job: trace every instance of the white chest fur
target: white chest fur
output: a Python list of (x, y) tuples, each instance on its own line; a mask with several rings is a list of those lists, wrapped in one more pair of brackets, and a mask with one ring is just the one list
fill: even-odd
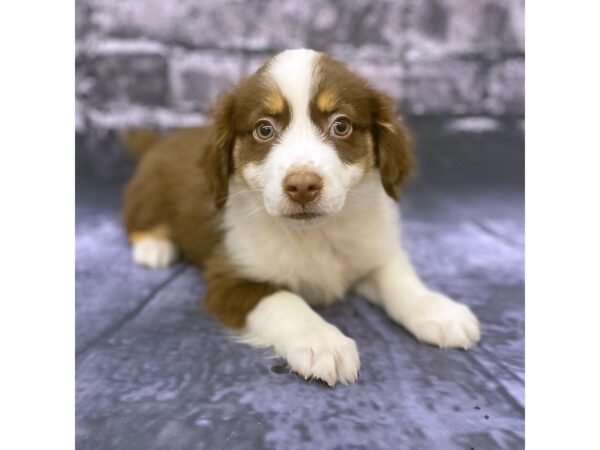
[(385, 195), (377, 174), (371, 174), (353, 191), (341, 213), (317, 226), (309, 228), (295, 228), (265, 213), (261, 196), (255, 192), (246, 192), (233, 181), (224, 219), (225, 243), (228, 255), (236, 266), (239, 275), (284, 286), (299, 294), (312, 304), (325, 304), (342, 297), (351, 285), (376, 267), (389, 260), (399, 244), (399, 231), (398, 210), (394, 202)]

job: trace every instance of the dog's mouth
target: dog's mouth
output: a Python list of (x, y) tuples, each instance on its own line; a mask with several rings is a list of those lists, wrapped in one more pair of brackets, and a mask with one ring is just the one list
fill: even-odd
[(295, 220), (311, 220), (321, 216), (322, 215), (317, 213), (311, 212), (298, 212), (300, 213), (295, 213), (286, 215), (287, 218)]

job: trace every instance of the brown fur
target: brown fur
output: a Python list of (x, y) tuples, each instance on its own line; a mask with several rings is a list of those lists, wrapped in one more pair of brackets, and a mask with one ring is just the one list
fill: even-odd
[[(214, 146), (206, 151), (204, 163), (208, 166), (214, 168), (214, 173), (208, 174), (210, 187), (214, 194), (217, 207), (222, 207), (227, 199), (229, 178), (234, 173), (235, 168), (251, 162), (259, 162), (267, 156), (271, 143), (256, 142), (251, 135), (258, 120), (266, 116), (271, 117), (281, 131), (289, 122), (291, 116), (288, 105), (279, 92), (274, 92), (267, 89), (260, 79), (265, 68), (261, 68), (257, 73), (243, 80), (230, 92), (223, 95), (218, 99), (213, 113), (215, 122), (215, 135)], [(238, 164), (234, 164), (234, 148), (236, 149), (235, 157)]]
[(220, 98), (216, 104), (214, 115), (215, 123), (214, 140), (211, 145), (205, 147), (204, 159), (202, 160), (204, 167), (211, 168), (210, 173), (206, 170), (206, 175), (209, 188), (214, 197), (215, 204), (219, 209), (225, 204), (228, 192), (228, 187), (229, 177), (232, 172), (231, 154), (235, 140), (233, 131), (230, 125), (233, 119), (234, 105), (235, 97), (231, 94), (225, 94)]
[[(138, 168), (124, 191), (123, 220), (128, 235), (132, 242), (147, 234), (172, 239), (186, 260), (204, 269), (207, 286), (203, 307), (226, 325), (235, 328), (243, 328), (246, 316), (262, 298), (281, 288), (261, 281), (243, 279), (238, 276), (223, 248), (223, 232), (219, 226), (228, 193), (229, 178), (234, 174), (240, 176), (240, 168), (249, 163), (259, 162), (267, 156), (276, 138), (266, 143), (253, 140), (252, 133), (258, 119), (269, 117), (280, 134), (291, 121), (291, 113), (285, 98), (264, 80), (266, 64), (254, 75), (244, 80), (230, 92), (220, 97), (213, 112), (214, 126), (177, 131), (164, 139), (156, 132), (141, 131), (126, 133), (122, 141), (139, 160)], [(310, 112), (313, 122), (323, 130), (323, 136), (334, 144), (342, 160), (348, 163), (362, 162), (368, 170), (374, 163), (379, 167), (383, 187), (391, 197), (398, 199), (398, 190), (409, 172), (412, 162), (406, 131), (394, 115), (392, 104), (388, 97), (374, 90), (340, 63), (324, 55), (319, 63), (320, 78), (310, 103)], [(337, 139), (329, 135), (328, 130), (334, 114), (343, 114), (351, 119), (353, 130), (348, 138)]]
[(210, 259), (204, 272), (204, 277), (207, 284), (207, 288), (204, 297), (203, 306), (206, 311), (213, 315), (226, 326), (236, 329), (243, 328), (247, 314), (265, 297), (276, 292), (278, 288), (268, 283), (251, 281), (240, 277), (236, 277), (234, 268), (228, 263), (228, 259), (221, 247), (215, 251)]
[(214, 190), (221, 189), (216, 168), (223, 163), (215, 158), (219, 137), (212, 128), (197, 128), (175, 132), (148, 151), (147, 156), (141, 160), (136, 172), (126, 188), (123, 205), (123, 218), (126, 229), (132, 243), (141, 238), (150, 235), (156, 237), (171, 238), (181, 250), (184, 258), (205, 270), (204, 275), (207, 285), (203, 304), (205, 309), (219, 319), (224, 325), (234, 328), (242, 328), (247, 314), (262, 298), (277, 290), (269, 284), (236, 278), (221, 248), (222, 234), (217, 225), (222, 213), (213, 200), (223, 193)]
[(145, 238), (150, 237), (161, 239), (171, 239), (172, 235), (169, 225), (161, 224), (145, 231), (133, 231), (129, 236), (130, 243), (134, 244), (135, 243)]
[(352, 72), (343, 64), (326, 55), (321, 55), (319, 63), (320, 76), (310, 108), (313, 121), (324, 128), (330, 123), (332, 118), (339, 114), (349, 117), (353, 125), (353, 131), (347, 139), (329, 139), (336, 148), (342, 160), (348, 163), (354, 163), (363, 159), (367, 167), (374, 163), (379, 167), (383, 186), (387, 194), (398, 201), (400, 188), (405, 181), (413, 165), (413, 160), (407, 133), (399, 120), (395, 118), (393, 103), (386, 95), (370, 87), (366, 81)]
[(121, 143), (136, 160), (140, 160), (148, 149), (157, 143), (161, 138), (161, 134), (155, 130), (147, 129), (134, 129), (132, 130), (128, 130), (122, 133), (119, 137)]
[(376, 160), (381, 176), (383, 186), (387, 194), (398, 201), (400, 188), (406, 180), (413, 166), (413, 156), (410, 147), (409, 136), (402, 123), (395, 115), (392, 100), (384, 94), (373, 90), (370, 97), (374, 120), (374, 124), (372, 130), (376, 152)]
[(140, 162), (134, 175), (126, 187), (123, 205), (123, 220), (128, 235), (138, 232), (147, 232), (159, 225), (167, 226), (172, 234), (172, 238), (181, 250), (184, 258), (193, 263), (202, 267), (222, 237), (217, 226), (220, 214), (214, 203), (215, 193), (209, 180), (214, 177), (216, 168), (213, 163), (207, 163), (208, 157), (214, 150), (214, 130), (210, 128), (196, 128), (176, 132), (155, 145)]

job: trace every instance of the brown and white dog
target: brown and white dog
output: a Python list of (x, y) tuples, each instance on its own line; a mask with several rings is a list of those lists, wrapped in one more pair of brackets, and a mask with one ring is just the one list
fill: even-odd
[(246, 342), (261, 347), (271, 347), (300, 375), (322, 379), (330, 385), (355, 382), (361, 364), (355, 342), (324, 320), (309, 305), (327, 305), (352, 290), (383, 308), (389, 316), (423, 342), (443, 347), (468, 348), (479, 340), (479, 323), (469, 308), (427, 288), (418, 277), (402, 247), (397, 204), (398, 190), (409, 172), (412, 160), (405, 130), (393, 112), (392, 101), (328, 55), (300, 48), (278, 54), (217, 102), (213, 126), (176, 132), (163, 140), (148, 132), (131, 132), (124, 139), (141, 161), (124, 194), (124, 220), (136, 263), (152, 267), (168, 266), (181, 254), (184, 259), (202, 268), (207, 286), (202, 306), (228, 327), (239, 330)]

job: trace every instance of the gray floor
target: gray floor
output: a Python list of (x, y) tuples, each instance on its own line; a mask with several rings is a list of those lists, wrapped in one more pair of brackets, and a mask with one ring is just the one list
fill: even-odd
[(78, 169), (77, 199), (77, 263), (76, 286), (77, 339), (76, 410), (78, 449), (472, 449), (518, 449), (524, 446), (524, 364), (523, 191), (510, 183), (428, 187), (415, 183), (407, 192), (402, 205), (405, 241), (421, 274), (430, 285), (470, 305), (482, 322), (482, 342), (470, 351), (443, 350), (422, 345), (388, 319), (383, 312), (357, 297), (320, 312), (357, 342), (363, 364), (358, 383), (331, 389), (319, 382), (306, 382), (290, 372), (283, 361), (233, 341), (222, 327), (200, 310), (199, 303), (204, 288), (199, 272), (183, 264), (159, 272), (134, 266), (117, 216), (121, 182), (100, 183)]

